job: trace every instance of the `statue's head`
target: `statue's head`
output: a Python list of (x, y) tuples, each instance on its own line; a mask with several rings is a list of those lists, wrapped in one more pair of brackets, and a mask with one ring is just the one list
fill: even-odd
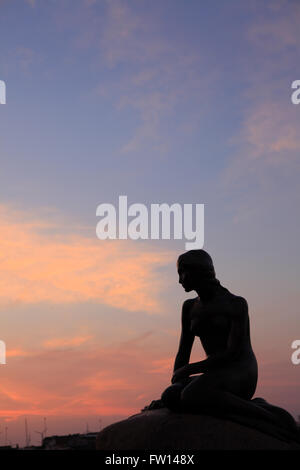
[(177, 266), (179, 277), (179, 282), (187, 292), (194, 290), (202, 286), (212, 284), (210, 283), (218, 282), (215, 276), (215, 272), (212, 259), (208, 253), (201, 249), (196, 250), (191, 250), (186, 252), (179, 256), (177, 262)]

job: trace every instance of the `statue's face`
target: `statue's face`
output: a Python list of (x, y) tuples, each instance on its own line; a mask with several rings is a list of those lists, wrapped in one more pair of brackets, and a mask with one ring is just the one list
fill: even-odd
[(185, 290), (187, 292), (189, 292), (196, 289), (197, 284), (197, 279), (195, 271), (189, 267), (186, 266), (181, 264), (178, 267), (179, 282)]

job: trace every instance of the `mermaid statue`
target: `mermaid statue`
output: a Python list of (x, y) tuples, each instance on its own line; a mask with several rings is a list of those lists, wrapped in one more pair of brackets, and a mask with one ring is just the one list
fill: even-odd
[[(185, 301), (182, 306), (181, 323), (181, 334), (178, 351), (175, 360), (171, 383), (163, 392), (159, 400), (154, 400), (141, 411), (165, 407), (172, 411), (184, 413), (205, 414), (233, 420), (284, 440), (299, 440), (299, 432), (294, 418), (282, 408), (272, 405), (262, 398), (253, 398), (256, 388), (258, 376), (257, 361), (251, 345), (249, 319), (247, 302), (243, 297), (232, 294), (228, 289), (222, 286), (216, 275), (212, 259), (206, 251), (198, 249), (186, 252), (179, 256), (177, 263), (179, 282), (186, 292), (196, 291), (197, 297)], [(206, 359), (193, 363), (189, 363), (193, 342), (198, 336), (206, 354)]]

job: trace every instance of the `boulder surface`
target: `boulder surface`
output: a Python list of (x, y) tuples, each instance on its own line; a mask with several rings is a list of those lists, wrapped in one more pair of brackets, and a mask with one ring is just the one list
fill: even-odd
[(176, 413), (166, 408), (147, 410), (123, 420), (108, 426), (101, 431), (97, 437), (96, 446), (97, 450), (167, 450), (174, 451), (191, 449), (192, 450), (258, 450), (262, 449), (271, 450), (300, 450), (300, 445), (292, 441), (288, 442), (266, 434), (260, 431), (226, 419), (197, 414)]

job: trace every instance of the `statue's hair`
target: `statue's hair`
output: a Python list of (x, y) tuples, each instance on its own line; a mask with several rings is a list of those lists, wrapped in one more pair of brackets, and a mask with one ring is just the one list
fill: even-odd
[(177, 266), (183, 265), (188, 267), (192, 267), (200, 271), (205, 278), (210, 279), (215, 279), (215, 272), (212, 259), (210, 255), (205, 251), (201, 249), (196, 250), (191, 250), (184, 253), (180, 255), (177, 261)]

